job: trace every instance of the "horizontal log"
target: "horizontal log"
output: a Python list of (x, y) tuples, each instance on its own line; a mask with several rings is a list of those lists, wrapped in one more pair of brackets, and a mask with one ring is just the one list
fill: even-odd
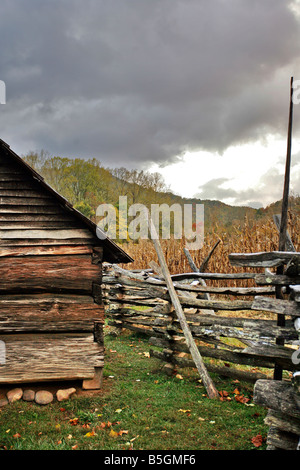
[(93, 250), (92, 246), (88, 245), (72, 245), (74, 246), (66, 245), (52, 245), (48, 246), (18, 246), (10, 247), (0, 246), (0, 257), (9, 257), (38, 256), (42, 255), (47, 256), (66, 255), (75, 254), (92, 254)]
[[(261, 379), (267, 376), (265, 374), (245, 371), (239, 370), (235, 368), (218, 366), (213, 365), (209, 363), (205, 363), (205, 366), (208, 371), (224, 376), (228, 377), (232, 377), (240, 380), (247, 381), (253, 383), (260, 379)], [(188, 367), (194, 368), (195, 366), (194, 362), (188, 359), (175, 356), (171, 356), (169, 353), (165, 353), (160, 351), (150, 350), (150, 356), (155, 357), (166, 362), (171, 362), (171, 363), (183, 368)]]
[(30, 240), (35, 239), (52, 239), (56, 240), (73, 239), (73, 238), (80, 239), (88, 239), (95, 238), (89, 230), (85, 229), (57, 230), (53, 229), (53, 230), (26, 230), (6, 230), (0, 229), (0, 241), (9, 240), (22, 240), (26, 239)]
[(26, 332), (33, 331), (37, 332), (58, 331), (94, 331), (94, 322), (104, 321), (104, 312), (103, 308), (95, 303), (93, 297), (71, 295), (67, 296), (61, 295), (52, 296), (48, 294), (41, 294), (39, 295), (0, 295), (0, 332), (10, 333), (15, 332)]
[(294, 390), (292, 386), (289, 382), (266, 380), (260, 380), (255, 384), (254, 391), (254, 402), (258, 405), (266, 407), (282, 413), (300, 419), (300, 396)]
[(265, 344), (262, 342), (254, 344), (251, 346), (247, 346), (244, 350), (245, 353), (254, 356), (266, 359), (271, 361), (272, 360), (277, 364), (281, 366), (283, 370), (293, 371), (297, 369), (297, 365), (292, 362), (292, 355), (295, 350), (290, 348), (278, 345)]
[(126, 328), (133, 331), (138, 333), (148, 335), (146, 336), (151, 336), (153, 333), (152, 329), (140, 327), (133, 324), (128, 323), (124, 321), (120, 322), (112, 321), (108, 321), (108, 323), (111, 327), (112, 326), (119, 328)]
[(8, 239), (0, 240), (0, 247), (7, 247), (13, 249), (19, 247), (40, 247), (45, 246), (46, 248), (51, 246), (62, 245), (67, 246), (71, 246), (78, 245), (76, 246), (85, 245), (93, 245), (99, 243), (99, 239), (95, 239), (91, 238), (90, 239), (82, 238), (58, 239), (49, 239), (37, 238), (29, 239), (23, 238), (25, 239)]
[(40, 189), (35, 181), (27, 179), (29, 180), (25, 181), (11, 181), (13, 180), (7, 181), (0, 181), (0, 189), (7, 190), (7, 189), (12, 190), (32, 190), (36, 189), (36, 190)]
[(271, 312), (281, 314), (292, 316), (300, 316), (300, 304), (294, 301), (289, 300), (275, 299), (270, 298), (266, 297), (256, 297), (252, 305), (252, 310), (262, 310)]
[[(212, 327), (225, 326), (250, 329), (255, 328), (262, 331), (269, 330), (272, 337), (280, 333), (280, 326), (278, 329), (276, 320), (249, 319), (249, 317), (227, 317), (216, 315), (217, 316), (209, 315), (204, 315), (200, 313), (194, 313), (185, 312), (186, 319), (191, 323), (194, 323), (201, 326), (207, 326)], [(134, 319), (140, 316), (159, 317), (168, 317), (173, 309), (166, 308), (165, 310), (157, 308), (144, 310), (137, 310), (130, 308), (114, 308), (116, 307), (106, 309), (106, 314), (113, 317), (113, 316), (118, 315), (126, 317), (132, 316)], [(286, 331), (294, 336), (295, 332), (293, 327), (293, 323), (291, 320), (287, 320), (285, 326), (282, 331)], [(174, 318), (174, 322), (176, 323), (178, 319)]]
[[(260, 358), (256, 358), (248, 355), (242, 352), (242, 350), (237, 349), (235, 350), (223, 349), (212, 347), (202, 346), (198, 346), (200, 353), (203, 357), (208, 357), (236, 364), (246, 365), (254, 367), (274, 368), (274, 362), (265, 360)], [(177, 341), (168, 341), (162, 338), (157, 338), (154, 336), (149, 339), (149, 344), (154, 346), (171, 349), (175, 353), (184, 352), (189, 353), (188, 349), (185, 344)]]
[(298, 276), (292, 277), (284, 275), (280, 275), (260, 274), (256, 274), (255, 277), (255, 282), (259, 285), (275, 285), (282, 286), (295, 285), (300, 284), (300, 277)]
[(71, 229), (75, 230), (76, 229), (80, 230), (84, 226), (74, 219), (72, 220), (66, 220), (62, 218), (61, 220), (38, 220), (33, 218), (30, 220), (24, 221), (18, 220), (14, 221), (2, 220), (0, 222), (1, 229), (6, 231), (11, 230), (11, 231), (20, 230), (46, 230), (57, 229), (64, 230)]
[[(226, 279), (255, 279), (256, 274), (252, 273), (204, 273), (192, 272), (194, 273), (189, 273), (175, 274), (170, 277), (174, 282), (178, 281), (182, 281), (186, 279), (195, 279), (199, 278), (215, 280)], [(118, 266), (110, 267), (112, 266), (107, 266), (106, 273), (110, 272), (114, 272), (125, 276), (134, 279), (138, 280), (145, 281), (145, 277), (140, 274), (121, 268)], [(158, 284), (162, 283), (162, 279), (161, 279), (151, 277), (147, 280)]]
[(272, 410), (270, 409), (264, 421), (266, 425), (270, 426), (274, 426), (282, 431), (292, 433), (300, 436), (300, 419), (295, 418), (284, 414), (279, 411)]
[(260, 341), (267, 341), (271, 339), (283, 339), (287, 342), (292, 342), (298, 339), (298, 335), (293, 326), (293, 322), (289, 322), (288, 326), (280, 327), (282, 326), (276, 326), (272, 324), (267, 321), (260, 325), (259, 322), (251, 321), (244, 321), (244, 332), (246, 333), (248, 332), (253, 338), (257, 337)]
[(140, 316), (146, 316), (155, 318), (156, 317), (167, 317), (169, 313), (165, 312), (160, 313), (156, 308), (149, 308), (145, 310), (139, 310), (132, 308), (116, 308), (113, 306), (109, 305), (105, 310), (106, 316), (109, 317), (113, 318), (117, 316), (124, 317), (125, 320), (128, 317), (134, 318), (138, 318)]
[(300, 253), (290, 252), (276, 251), (271, 252), (247, 253), (235, 253), (229, 254), (229, 260), (232, 266), (251, 267), (264, 267), (266, 268), (271, 267), (275, 267), (283, 264), (287, 264), (291, 259), (300, 259)]
[(4, 196), (0, 196), (0, 199), (1, 211), (3, 206), (16, 206), (20, 208), (23, 206), (42, 206), (44, 207), (49, 204), (54, 204), (55, 200), (49, 196), (45, 195), (38, 197), (34, 192), (33, 196), (24, 197)]
[(57, 334), (38, 334), (0, 335), (0, 340), (5, 342), (6, 350), (6, 363), (0, 366), (0, 383), (8, 384), (47, 381), (72, 380), (94, 378), (94, 367), (103, 367), (104, 362), (103, 347), (94, 341), (93, 334), (66, 334), (61, 333)]
[(188, 279), (196, 279), (198, 278), (214, 280), (236, 280), (255, 279), (256, 274), (252, 273), (199, 273), (193, 272), (195, 273), (189, 273), (175, 274), (171, 276), (172, 280), (174, 281), (178, 281)]
[[(208, 335), (218, 337), (219, 335), (238, 338), (242, 340), (261, 341), (275, 341), (276, 338), (281, 338), (287, 341), (293, 341), (298, 339), (298, 335), (294, 328), (293, 322), (287, 320), (285, 327), (278, 327), (276, 321), (255, 319), (251, 320), (246, 317), (226, 317), (197, 314), (193, 314), (186, 312), (186, 318), (190, 325), (193, 332), (198, 335), (204, 336)], [(118, 309), (112, 309), (107, 311), (107, 315), (131, 322), (140, 323), (139, 317), (150, 317), (149, 324), (164, 325), (168, 325), (170, 321), (169, 313), (163, 313), (159, 314), (157, 309), (143, 310), (138, 310), (122, 308)], [(174, 317), (172, 326), (174, 330), (179, 331), (178, 321)], [(151, 318), (164, 316), (166, 318), (159, 321), (153, 322)]]
[[(178, 293), (178, 297), (183, 308), (198, 308), (208, 310), (227, 310), (231, 311), (250, 310), (252, 305), (251, 301), (236, 300), (236, 301), (211, 300), (199, 299), (188, 297), (179, 292)], [(140, 296), (136, 295), (126, 295), (122, 293), (118, 293), (114, 294), (113, 291), (104, 291), (104, 295), (107, 301), (141, 305), (156, 305), (158, 296), (155, 297), (149, 292), (143, 296), (143, 291), (141, 291)], [(169, 295), (167, 292), (160, 296), (160, 299), (169, 301)]]
[(30, 190), (14, 189), (0, 188), (0, 198), (3, 197), (11, 197), (18, 198), (24, 200), (27, 198), (32, 198), (30, 197), (45, 199), (45, 198), (54, 200), (53, 199), (53, 197), (49, 195), (42, 191), (40, 190), (42, 189), (35, 187), (37, 188), (31, 188)]
[[(61, 212), (57, 211), (54, 213), (45, 213), (47, 214), (39, 213), (35, 213), (37, 214), (31, 213), (2, 213), (0, 210), (0, 226), (2, 226), (3, 222), (47, 222), (45, 221), (54, 222), (63, 222), (61, 221), (70, 222), (75, 220), (73, 216), (66, 213), (62, 211)], [(77, 223), (79, 222), (75, 219)]]
[[(226, 295), (258, 295), (275, 294), (275, 288), (266, 286), (267, 287), (230, 287), (198, 286), (187, 284), (181, 284), (174, 282), (174, 286), (177, 292), (182, 291), (193, 292), (196, 294), (208, 293)], [(165, 282), (151, 279), (139, 280), (128, 277), (124, 275), (116, 276), (104, 274), (103, 279), (104, 284), (108, 286), (110, 285), (129, 286), (141, 288), (149, 288), (149, 285), (160, 286), (166, 286)]]
[(25, 263), (24, 258), (16, 257), (11, 257), (5, 258), (5, 262), (0, 263), (0, 276), (1, 280), (0, 289), (0, 293), (38, 291), (51, 292), (78, 291), (84, 293), (92, 293), (92, 282), (101, 282), (101, 267), (91, 263), (91, 256), (87, 255), (68, 255), (64, 256), (28, 256)]
[[(29, 200), (25, 201), (28, 203), (26, 205), (14, 204), (8, 204), (2, 203), (0, 206), (0, 215), (3, 216), (6, 214), (12, 218), (21, 214), (25, 215), (30, 214), (40, 215), (53, 214), (67, 215), (64, 209), (58, 204), (49, 204), (49, 200), (45, 199), (43, 205), (38, 204), (31, 205)], [(38, 199), (39, 203), (42, 199)]]
[(299, 436), (279, 429), (277, 427), (272, 425), (269, 430), (267, 438), (267, 445), (270, 446), (276, 447), (276, 449), (285, 450), (297, 450), (297, 446), (299, 442)]

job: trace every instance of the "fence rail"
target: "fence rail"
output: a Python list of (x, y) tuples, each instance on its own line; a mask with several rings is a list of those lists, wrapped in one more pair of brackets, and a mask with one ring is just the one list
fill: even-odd
[[(207, 364), (207, 369), (222, 375), (255, 382), (259, 378), (268, 378), (277, 363), (283, 370), (292, 372), (297, 369), (292, 361), (293, 345), (298, 338), (292, 321), (293, 316), (300, 315), (299, 304), (286, 300), (275, 299), (276, 281), (270, 274), (244, 273), (225, 274), (219, 273), (198, 273), (194, 272), (171, 276), (191, 331), (202, 357), (217, 359), (217, 365)], [(103, 272), (103, 284), (102, 288), (109, 324), (120, 329), (125, 328), (148, 335), (150, 344), (162, 350), (152, 349), (150, 354), (168, 363), (166, 369), (171, 372), (175, 367), (195, 367), (186, 347), (180, 325), (176, 317), (165, 282), (148, 270), (131, 272), (112, 265), (105, 265)], [(225, 280), (232, 279), (255, 279), (259, 276), (265, 276), (265, 285), (252, 287), (213, 287), (197, 283), (197, 278)], [(284, 327), (278, 327), (275, 314), (283, 311), (292, 317), (286, 321)], [(280, 346), (275, 343), (278, 338), (284, 340), (285, 346)], [(242, 371), (233, 365), (249, 366)], [(254, 368), (267, 369), (262, 371), (252, 370)], [(211, 294), (208, 299), (204, 298), (207, 293)], [(289, 257), (282, 257), (284, 263)], [(275, 259), (271, 256), (271, 263)]]

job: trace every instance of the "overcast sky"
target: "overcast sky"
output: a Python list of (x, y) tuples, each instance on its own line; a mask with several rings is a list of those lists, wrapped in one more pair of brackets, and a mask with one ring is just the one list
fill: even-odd
[[(18, 0), (2, 0), (0, 6), (0, 79), (6, 83), (6, 104), (0, 105), (0, 136), (20, 155), (43, 149), (54, 155), (85, 158), (96, 157), (106, 166), (123, 166), (161, 171), (173, 191), (187, 197), (197, 195), (202, 198), (217, 199), (233, 204), (266, 205), (282, 197), (288, 116), (290, 76), (300, 80), (300, 0)], [(294, 107), (292, 190), (294, 194), (300, 193), (300, 105)]]

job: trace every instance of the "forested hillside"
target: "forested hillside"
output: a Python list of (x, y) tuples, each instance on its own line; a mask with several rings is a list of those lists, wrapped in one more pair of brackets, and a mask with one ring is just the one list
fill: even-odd
[[(75, 208), (79, 210), (85, 215), (95, 221), (96, 209), (101, 203), (111, 203), (118, 209), (119, 196), (128, 196), (128, 208), (131, 204), (138, 203), (143, 204), (150, 208), (151, 204), (197, 204), (204, 203), (205, 229), (209, 232), (216, 230), (220, 232), (225, 231), (230, 233), (234, 226), (241, 224), (246, 220), (250, 227), (256, 222), (270, 219), (274, 213), (280, 213), (281, 207), (280, 201), (275, 202), (266, 208), (258, 209), (240, 206), (231, 206), (215, 200), (186, 199), (172, 193), (167, 188), (162, 176), (158, 173), (151, 173), (141, 170), (129, 170), (123, 167), (114, 169), (105, 167), (95, 158), (87, 160), (76, 158), (69, 158), (49, 155), (45, 150), (38, 153), (32, 152), (23, 156), (24, 160), (43, 176), (48, 184), (70, 201)], [(300, 214), (300, 197), (290, 197), (290, 203), (293, 213)]]

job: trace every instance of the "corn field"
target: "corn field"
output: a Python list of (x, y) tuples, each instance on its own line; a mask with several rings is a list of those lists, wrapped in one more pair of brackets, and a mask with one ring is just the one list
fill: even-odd
[[(208, 272), (222, 273), (239, 272), (241, 268), (232, 267), (229, 262), (228, 257), (229, 253), (248, 253), (272, 251), (278, 250), (279, 234), (277, 229), (272, 219), (265, 221), (251, 221), (245, 220), (243, 224), (234, 226), (229, 234), (217, 224), (210, 233), (205, 234), (205, 238), (203, 248), (197, 251), (190, 251), (196, 266), (200, 266), (215, 244), (220, 238), (220, 241), (208, 264), (207, 269)], [(171, 274), (187, 272), (192, 272), (184, 252), (185, 243), (184, 239), (177, 240), (171, 239), (169, 240), (161, 240), (162, 248)], [(130, 269), (148, 269), (151, 261), (158, 262), (155, 250), (151, 240), (141, 240), (137, 243), (129, 242), (124, 248), (127, 253), (134, 259), (134, 263), (130, 264)], [(297, 252), (300, 246), (300, 219), (297, 213), (289, 211), (288, 231)], [(213, 281), (215, 285), (219, 285), (218, 281)], [(249, 281), (245, 281), (245, 285), (249, 285)], [(232, 281), (234, 286), (236, 281)]]

